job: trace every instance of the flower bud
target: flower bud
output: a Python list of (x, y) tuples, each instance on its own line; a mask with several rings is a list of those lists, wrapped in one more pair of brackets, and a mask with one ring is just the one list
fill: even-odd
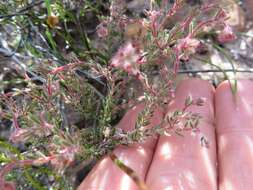
[(220, 43), (226, 43), (231, 42), (235, 40), (237, 39), (235, 38), (237, 38), (232, 29), (229, 25), (226, 25), (223, 30), (224, 31), (222, 31), (219, 33), (217, 38)]
[(47, 19), (47, 24), (52, 28), (53, 28), (59, 24), (59, 17), (54, 15), (50, 15), (52, 16), (48, 16)]

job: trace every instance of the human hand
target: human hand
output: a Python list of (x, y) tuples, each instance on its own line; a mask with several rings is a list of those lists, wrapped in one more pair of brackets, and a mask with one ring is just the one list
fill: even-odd
[[(196, 135), (186, 134), (182, 137), (178, 136), (161, 136), (157, 138), (150, 139), (144, 143), (140, 144), (136, 144), (129, 147), (120, 146), (114, 150), (114, 154), (125, 164), (134, 170), (137, 174), (141, 181), (145, 181), (147, 189), (164, 190), (216, 190), (218, 187), (222, 190), (245, 190), (253, 188), (253, 183), (251, 179), (253, 176), (253, 136), (250, 132), (253, 124), (253, 106), (253, 96), (250, 95), (253, 90), (253, 82), (247, 81), (240, 81), (238, 84), (238, 90), (237, 95), (233, 96), (228, 82), (225, 82), (218, 87), (216, 91), (208, 82), (197, 79), (191, 79), (182, 82), (177, 89), (175, 102), (169, 106), (169, 110), (182, 109), (185, 99), (189, 94), (194, 98), (202, 97), (206, 99), (205, 103), (202, 107), (196, 106), (189, 107), (192, 112), (201, 114), (202, 118), (199, 127), (201, 133)], [(115, 165), (108, 155), (96, 165), (80, 186), (78, 190), (135, 190), (139, 189), (135, 181)], [(137, 106), (126, 114), (118, 126), (124, 130), (132, 130), (138, 114), (143, 108), (143, 106)], [(161, 116), (158, 110), (154, 116), (149, 127), (151, 127), (159, 123)], [(201, 138), (204, 136), (208, 141), (208, 147), (204, 146)], [(216, 130), (214, 125), (216, 121)]]

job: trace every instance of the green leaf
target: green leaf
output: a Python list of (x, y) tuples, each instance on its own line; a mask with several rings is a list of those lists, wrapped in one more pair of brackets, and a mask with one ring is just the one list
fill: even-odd
[(46, 33), (46, 35), (49, 42), (52, 48), (55, 52), (57, 51), (56, 46), (57, 48), (56, 42), (55, 42), (51, 33), (47, 28)]
[(48, 14), (48, 16), (51, 16), (52, 14), (51, 5), (51, 1), (49, 0), (44, 0), (45, 2)]
[(237, 92), (237, 84), (236, 73), (236, 69), (233, 63), (233, 59), (232, 59), (227, 51), (223, 48), (218, 45), (214, 44), (213, 43), (213, 47), (219, 51), (219, 52), (223, 54), (225, 58), (229, 61), (230, 64), (234, 74), (234, 78), (233, 80), (228, 78), (231, 88), (231, 90), (234, 96)]

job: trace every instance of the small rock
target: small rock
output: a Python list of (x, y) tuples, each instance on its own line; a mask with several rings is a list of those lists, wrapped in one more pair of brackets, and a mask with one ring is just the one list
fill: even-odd
[(127, 8), (131, 11), (138, 13), (142, 13), (145, 9), (146, 10), (150, 8), (150, 0), (134, 0), (132, 1), (127, 4)]

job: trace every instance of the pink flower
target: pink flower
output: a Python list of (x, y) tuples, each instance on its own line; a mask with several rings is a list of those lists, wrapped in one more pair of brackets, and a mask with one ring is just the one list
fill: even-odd
[(232, 29), (229, 25), (226, 25), (223, 30), (224, 31), (222, 31), (219, 33), (217, 38), (220, 43), (224, 43), (231, 42), (235, 40), (237, 39), (235, 38), (237, 38)]
[(149, 19), (150, 17), (151, 22), (156, 22), (156, 21), (161, 14), (159, 11), (151, 10), (153, 11), (149, 11), (148, 13)]
[(136, 45), (131, 42), (127, 42), (126, 44), (121, 47), (112, 59), (111, 62), (111, 66), (119, 68), (124, 70), (131, 74), (136, 75), (137, 75), (140, 73), (139, 69), (139, 65), (143, 64), (144, 62), (141, 55), (141, 51), (138, 47), (138, 45)]
[(104, 23), (102, 23), (98, 25), (97, 28), (97, 33), (100, 38), (104, 38), (104, 37), (108, 36), (108, 32), (109, 34), (108, 29)]
[(179, 40), (177, 45), (176, 47), (176, 51), (179, 57), (178, 58), (182, 60), (187, 60), (189, 59), (189, 55), (190, 55), (195, 53), (197, 48), (199, 47), (200, 43), (200, 41), (194, 38), (192, 38), (188, 36), (187, 37)]
[(200, 42), (200, 41), (194, 38), (189, 37), (185, 37), (187, 38), (181, 39), (179, 41), (178, 46), (177, 46), (179, 50), (185, 51), (189, 51), (193, 53), (194, 53), (197, 47), (199, 46)]
[(75, 158), (75, 156), (79, 150), (80, 150), (78, 146), (68, 146), (70, 147), (66, 147), (60, 150), (59, 150), (57, 154), (53, 154), (53, 156), (51, 156), (50, 162), (53, 167), (60, 173), (63, 172), (64, 169), (69, 166), (74, 162)]

